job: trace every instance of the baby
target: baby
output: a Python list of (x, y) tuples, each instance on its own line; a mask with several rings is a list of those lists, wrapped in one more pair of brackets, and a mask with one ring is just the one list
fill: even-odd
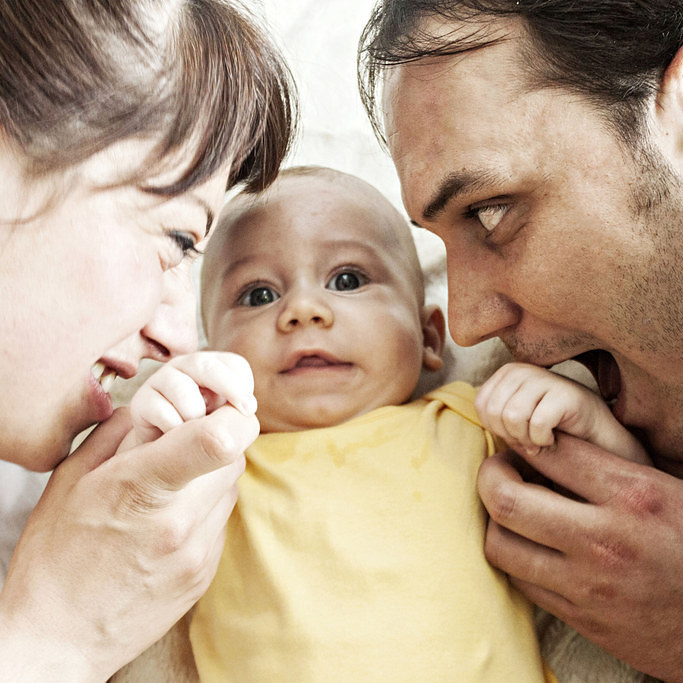
[(475, 403), (479, 416), (486, 427), (499, 436), (515, 451), (535, 455), (544, 447), (554, 445), (554, 430), (559, 430), (583, 439), (630, 460), (643, 464), (652, 464), (645, 450), (640, 443), (611, 413), (608, 406), (599, 396), (578, 383), (537, 366), (521, 363), (510, 363), (500, 368), (479, 390)]
[[(421, 372), (439, 370), (445, 333), (444, 315), (437, 306), (425, 304), (421, 269), (408, 224), (383, 196), (360, 179), (328, 169), (307, 167), (284, 171), (273, 187), (257, 198), (241, 195), (227, 205), (206, 251), (202, 276), (202, 313), (210, 351), (175, 361), (141, 390), (131, 406), (139, 439), (148, 439), (226, 399), (249, 412), (250, 377), (232, 354), (241, 354), (251, 365), (262, 433), (247, 452), (247, 470), (239, 481), (240, 497), (228, 524), (225, 548), (216, 579), (193, 613), (190, 636), (202, 681), (317, 681), (384, 680), (543, 681), (546, 677), (534, 632), (531, 607), (486, 560), (482, 551), (486, 516), (475, 491), (478, 465), (499, 446), (476, 418), (474, 388), (459, 381), (413, 399)], [(232, 379), (245, 387), (239, 392), (210, 378), (215, 369), (228, 381), (227, 367)]]

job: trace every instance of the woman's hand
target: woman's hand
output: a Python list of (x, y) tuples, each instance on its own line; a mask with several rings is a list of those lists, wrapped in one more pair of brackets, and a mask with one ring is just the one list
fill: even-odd
[(259, 433), (256, 418), (226, 405), (203, 417), (183, 423), (156, 440), (123, 452), (115, 453), (131, 424), (128, 411), (121, 408), (56, 469), (18, 544), (0, 598), (0, 680), (104, 680), (164, 634), (205, 591), (215, 573), (223, 546), (225, 525), (237, 498), (236, 483), (245, 466), (243, 452)]

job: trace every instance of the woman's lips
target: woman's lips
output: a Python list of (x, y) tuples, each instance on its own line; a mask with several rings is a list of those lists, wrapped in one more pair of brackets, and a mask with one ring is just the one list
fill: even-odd
[(113, 411), (113, 404), (112, 399), (109, 393), (117, 376), (117, 372), (99, 361), (91, 367), (89, 387), (90, 385), (89, 402), (92, 411), (88, 423), (90, 424), (103, 421), (109, 418)]
[(93, 365), (91, 371), (92, 375), (99, 383), (105, 393), (109, 393), (117, 376), (117, 372), (103, 363), (98, 362)]

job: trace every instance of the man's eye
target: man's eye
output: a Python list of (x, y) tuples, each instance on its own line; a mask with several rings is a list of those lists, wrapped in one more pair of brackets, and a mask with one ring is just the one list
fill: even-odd
[(478, 208), (474, 208), (469, 211), (470, 216), (477, 219), (485, 230), (490, 233), (494, 231), (501, 221), (509, 209), (509, 205), (503, 204), (487, 206)]
[(367, 279), (359, 273), (351, 271), (345, 271), (339, 273), (332, 277), (327, 286), (330, 290), (337, 291), (348, 291), (357, 289), (367, 283)]
[(267, 305), (275, 301), (280, 298), (278, 293), (271, 288), (266, 286), (258, 286), (249, 290), (242, 295), (239, 301), (239, 305), (254, 307)]

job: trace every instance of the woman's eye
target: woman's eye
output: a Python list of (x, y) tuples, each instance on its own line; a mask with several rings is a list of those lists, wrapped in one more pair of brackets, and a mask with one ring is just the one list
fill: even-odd
[(168, 232), (170, 238), (174, 240), (184, 255), (194, 255), (200, 253), (197, 249), (195, 239), (187, 233), (174, 230)]
[(272, 288), (264, 286), (258, 286), (249, 290), (240, 298), (239, 303), (240, 305), (254, 307), (267, 305), (275, 301), (281, 297)]
[(367, 279), (365, 277), (358, 273), (350, 271), (345, 271), (339, 273), (332, 277), (328, 284), (328, 289), (335, 291), (347, 291), (357, 289), (367, 283)]
[(500, 205), (486, 206), (472, 209), (471, 212), (472, 217), (476, 218), (485, 230), (490, 233), (494, 231), (509, 209), (509, 205), (499, 204)]

